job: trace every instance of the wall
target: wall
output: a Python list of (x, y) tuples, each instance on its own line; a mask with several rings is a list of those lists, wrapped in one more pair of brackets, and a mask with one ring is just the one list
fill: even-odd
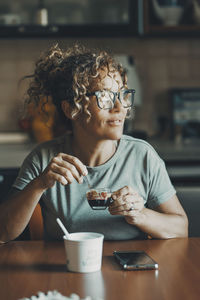
[[(96, 39), (80, 40), (86, 45), (103, 48), (110, 50), (115, 54), (126, 54), (134, 56), (137, 69), (141, 80), (143, 91), (143, 106), (136, 108), (134, 124), (135, 129), (146, 131), (150, 136), (155, 135), (158, 131), (158, 124), (157, 117), (161, 115), (167, 118), (170, 116), (170, 106), (168, 96), (168, 89), (174, 87), (196, 87), (200, 86), (200, 40), (195, 38), (182, 39), (168, 38), (150, 39), (127, 38), (115, 39)], [(0, 45), (0, 131), (19, 131), (18, 120), (22, 106), (23, 89), (18, 89), (18, 82), (21, 77), (31, 73), (33, 69), (34, 62), (42, 51), (57, 41), (53, 40), (33, 39), (17, 40), (2, 39)], [(66, 47), (74, 42), (72, 39), (57, 40), (62, 48)]]

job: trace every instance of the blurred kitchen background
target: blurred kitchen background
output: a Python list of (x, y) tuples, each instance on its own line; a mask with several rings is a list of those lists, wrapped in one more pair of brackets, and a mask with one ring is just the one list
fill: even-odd
[(62, 48), (66, 48), (78, 41), (90, 47), (105, 49), (113, 54), (127, 68), (129, 79), (129, 88), (136, 88), (136, 100), (131, 119), (126, 122), (125, 133), (144, 139), (154, 146), (160, 155), (165, 161), (171, 178), (177, 189), (180, 199), (190, 218), (190, 236), (200, 236), (200, 223), (199, 219), (200, 211), (200, 0), (48, 0), (44, 1), (32, 0), (0, 0), (0, 132), (0, 198), (3, 198), (16, 175), (20, 165), (26, 155), (37, 143), (50, 137), (53, 133), (46, 132), (42, 134), (40, 121), (23, 119), (23, 102), (26, 83), (19, 84), (20, 79), (24, 76), (32, 73), (35, 61), (44, 50), (56, 43)]

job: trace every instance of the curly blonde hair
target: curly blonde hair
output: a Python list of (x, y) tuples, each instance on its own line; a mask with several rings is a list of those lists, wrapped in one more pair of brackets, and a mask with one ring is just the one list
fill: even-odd
[(100, 70), (105, 67), (109, 71), (118, 71), (121, 75), (124, 86), (127, 86), (127, 77), (125, 71), (120, 64), (115, 61), (111, 55), (104, 51), (97, 50), (93, 51), (84, 47), (83, 45), (76, 44), (66, 51), (62, 51), (57, 43), (46, 52), (42, 54), (38, 61), (36, 62), (34, 74), (24, 77), (32, 79), (28, 88), (26, 102), (27, 104), (34, 103), (38, 107), (40, 100), (45, 98), (46, 104), (51, 99), (57, 109), (60, 116), (63, 117), (64, 114), (61, 107), (62, 100), (67, 100), (71, 105), (72, 109), (71, 113), (73, 118), (77, 116), (82, 112), (85, 112), (90, 119), (90, 114), (88, 110), (89, 100), (87, 94), (92, 79), (98, 78)]

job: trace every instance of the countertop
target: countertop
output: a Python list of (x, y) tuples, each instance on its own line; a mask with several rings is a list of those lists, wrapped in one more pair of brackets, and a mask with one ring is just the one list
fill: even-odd
[(35, 144), (30, 143), (22, 144), (10, 143), (8, 144), (0, 144), (0, 167), (1, 169), (8, 168), (19, 168), (23, 162), (23, 161), (25, 158), (35, 146)]
[(188, 161), (192, 162), (196, 161), (200, 161), (200, 142), (196, 143), (183, 143), (177, 144), (172, 141), (156, 140), (153, 139), (148, 141), (154, 148), (158, 153), (162, 159), (163, 159), (167, 162), (168, 161), (183, 161), (187, 162)]

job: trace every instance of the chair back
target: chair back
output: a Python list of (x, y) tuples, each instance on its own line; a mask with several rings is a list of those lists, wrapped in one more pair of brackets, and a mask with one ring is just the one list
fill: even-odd
[(41, 209), (40, 203), (39, 205), (38, 203), (35, 209), (29, 222), (29, 226), (30, 238), (32, 240), (42, 240), (43, 238), (43, 221)]

